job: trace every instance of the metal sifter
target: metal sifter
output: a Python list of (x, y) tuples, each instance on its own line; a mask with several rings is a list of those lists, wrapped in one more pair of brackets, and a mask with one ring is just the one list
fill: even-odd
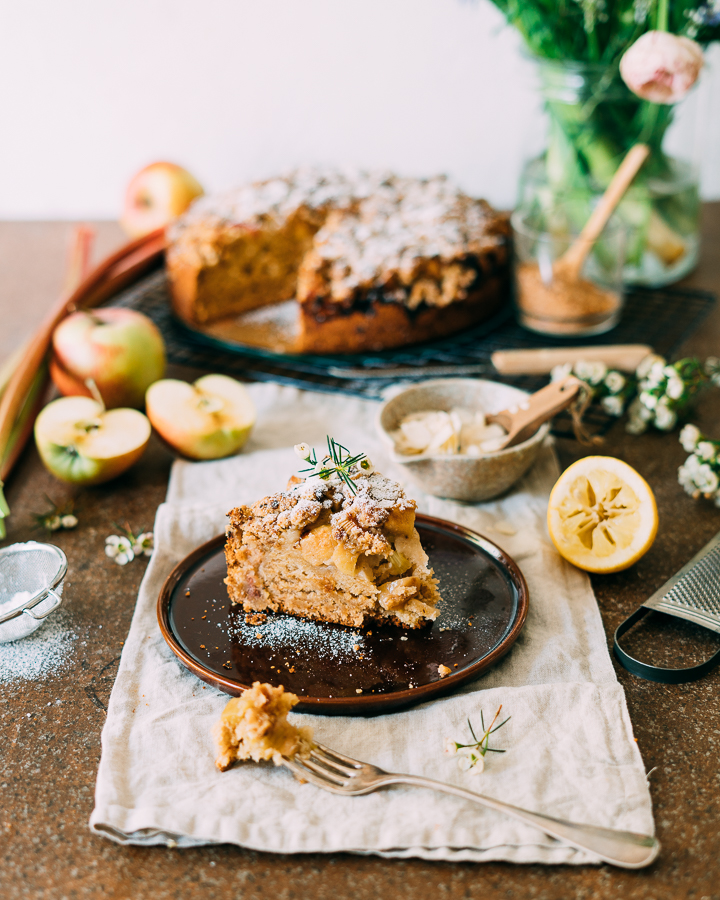
[(62, 604), (62, 583), (67, 571), (67, 558), (60, 548), (50, 544), (31, 541), (24, 543), (16, 543), (0, 550), (0, 644), (21, 639), (36, 631), (44, 622), (48, 616)]
[(701, 664), (683, 668), (663, 668), (635, 659), (620, 647), (619, 638), (650, 611), (654, 610), (688, 620), (720, 634), (720, 532), (675, 575), (671, 578), (617, 628), (614, 639), (614, 650), (619, 661), (633, 674), (657, 682), (677, 684), (697, 679), (708, 673), (720, 660), (720, 650)]

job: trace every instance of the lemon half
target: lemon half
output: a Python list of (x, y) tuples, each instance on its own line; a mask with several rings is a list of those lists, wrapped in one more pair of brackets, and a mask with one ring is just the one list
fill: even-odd
[(550, 536), (559, 553), (567, 560), (583, 570), (596, 573), (613, 573), (629, 567), (645, 554), (655, 540), (658, 524), (657, 506), (652, 490), (636, 470), (621, 460), (612, 457), (590, 456), (574, 462), (559, 478), (550, 495), (548, 511), (548, 525)]

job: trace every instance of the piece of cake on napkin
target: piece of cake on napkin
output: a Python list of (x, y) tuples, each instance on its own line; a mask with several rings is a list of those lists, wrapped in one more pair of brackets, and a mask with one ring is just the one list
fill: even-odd
[(227, 704), (219, 721), (215, 724), (213, 732), (218, 752), (216, 766), (223, 771), (231, 767), (234, 762), (251, 759), (257, 762), (270, 759), (278, 765), (283, 758), (308, 755), (312, 747), (312, 728), (308, 726), (295, 726), (287, 721), (287, 714), (300, 701), (297, 696), (284, 690), (283, 686), (275, 687), (266, 683), (254, 682), (251, 688), (245, 690), (241, 696), (232, 698)]
[(230, 511), (225, 549), (228, 571), (225, 581), (231, 601), (251, 614), (270, 610), (328, 622), (359, 627), (371, 620), (389, 621), (407, 628), (417, 628), (437, 618), (438, 589), (415, 526), (415, 502), (407, 497), (399, 484), (374, 471), (364, 454), (353, 456), (344, 448), (329, 439), (329, 453), (319, 464), (307, 445), (298, 445), (295, 450), (310, 464), (309, 476), (303, 480), (293, 476), (286, 490)]

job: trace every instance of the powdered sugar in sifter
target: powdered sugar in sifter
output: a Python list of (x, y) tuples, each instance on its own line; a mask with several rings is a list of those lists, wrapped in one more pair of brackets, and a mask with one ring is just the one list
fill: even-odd
[(0, 644), (21, 639), (36, 631), (45, 621), (48, 616), (62, 604), (62, 583), (67, 571), (67, 558), (61, 549), (50, 544), (31, 541), (11, 545), (0, 550)]

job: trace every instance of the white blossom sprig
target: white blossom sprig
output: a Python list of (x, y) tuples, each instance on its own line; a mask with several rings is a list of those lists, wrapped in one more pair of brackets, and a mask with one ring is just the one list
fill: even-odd
[(691, 454), (678, 469), (678, 481), (687, 493), (695, 499), (702, 497), (713, 500), (716, 506), (720, 507), (720, 441), (711, 439), (703, 435), (695, 425), (688, 424), (680, 432), (679, 439), (684, 449)]
[(636, 371), (638, 382), (637, 395), (628, 409), (627, 431), (632, 434), (641, 434), (651, 425), (662, 431), (671, 431), (682, 418), (686, 416), (696, 396), (702, 387), (709, 384), (720, 385), (720, 360), (710, 356), (704, 364), (694, 358), (685, 358), (669, 365), (662, 356), (650, 355), (641, 362)]
[(483, 714), (481, 710), (481, 724), (483, 731), (482, 736), (478, 739), (469, 718), (468, 725), (473, 741), (467, 744), (460, 743), (450, 738), (445, 738), (444, 745), (444, 752), (449, 755), (456, 756), (459, 770), (475, 775), (482, 773), (485, 765), (485, 757), (488, 752), (503, 753), (507, 751), (489, 746), (489, 736), (499, 729), (512, 717), (508, 717), (497, 725), (495, 723), (499, 717), (502, 709), (501, 703), (489, 727), (485, 727)]
[(123, 566), (133, 561), (136, 557), (145, 556), (151, 556), (154, 548), (154, 537), (153, 532), (142, 532), (134, 533), (126, 522), (126, 527), (117, 526), (124, 534), (107, 536), (105, 543), (105, 554), (117, 564)]
[(43, 513), (33, 513), (32, 515), (36, 523), (35, 527), (44, 529), (50, 532), (55, 532), (61, 530), (70, 530), (75, 528), (78, 524), (78, 519), (74, 512), (74, 500), (71, 499), (62, 504), (57, 504), (49, 497), (45, 495), (46, 499), (50, 505), (50, 509)]
[(622, 416), (636, 389), (636, 379), (631, 375), (627, 375), (616, 369), (610, 369), (601, 361), (581, 361), (574, 364), (570, 363), (564, 364), (554, 367), (551, 373), (551, 381), (557, 381), (571, 374), (584, 382), (592, 400), (599, 403), (608, 414), (617, 417)]
[(663, 431), (671, 431), (688, 413), (699, 391), (707, 385), (720, 386), (720, 359), (711, 356), (703, 362), (694, 358), (688, 358), (669, 364), (664, 357), (650, 353), (639, 364), (634, 374), (624, 374), (618, 370), (610, 369), (601, 361), (580, 361), (556, 366), (551, 373), (551, 380), (555, 381), (572, 374), (584, 382), (593, 402), (599, 403), (605, 412), (616, 417), (628, 414), (626, 429), (630, 434), (641, 434), (651, 426)]
[(105, 545), (105, 554), (117, 564), (123, 566), (134, 560), (135, 556), (131, 540), (125, 536), (121, 535), (111, 535), (106, 538)]

